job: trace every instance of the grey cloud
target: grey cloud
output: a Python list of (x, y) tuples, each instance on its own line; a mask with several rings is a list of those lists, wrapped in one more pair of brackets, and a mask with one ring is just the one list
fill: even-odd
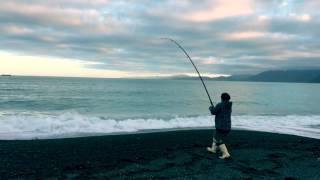
[[(276, 16), (261, 22), (258, 17), (268, 11), (276, 3), (263, 3), (266, 1), (256, 1), (257, 7), (256, 14), (237, 17), (230, 17), (203, 23), (195, 23), (179, 18), (183, 13), (204, 8), (206, 4), (197, 3), (197, 1), (113, 1), (92, 1), (76, 0), (68, 1), (66, 5), (60, 0), (55, 2), (34, 0), (28, 1), (30, 5), (40, 5), (47, 8), (48, 12), (42, 15), (30, 13), (26, 15), (19, 11), (13, 9), (0, 12), (0, 49), (20, 53), (78, 59), (97, 62), (93, 65), (88, 65), (88, 68), (119, 70), (135, 72), (156, 72), (161, 73), (184, 72), (193, 72), (182, 53), (174, 44), (158, 39), (162, 37), (171, 37), (177, 39), (189, 52), (192, 57), (213, 57), (223, 60), (217, 64), (201, 64), (199, 59), (194, 60), (203, 72), (209, 73), (238, 74), (242, 73), (246, 74), (270, 69), (294, 67), (320, 67), (320, 57), (291, 57), (287, 55), (285, 59), (277, 57), (285, 52), (304, 51), (315, 52), (319, 47), (319, 23), (316, 12), (310, 12), (313, 17), (310, 21), (303, 22), (284, 17)], [(233, 40), (225, 37), (234, 32), (263, 32), (263, 33), (288, 35), (288, 39), (280, 39), (264, 37)], [(17, 6), (26, 1), (10, 1)], [(17, 32), (9, 31), (9, 27), (18, 27)], [(30, 32), (19, 32), (19, 28), (27, 28)], [(60, 12), (64, 13), (64, 16), (56, 16)], [(76, 23), (69, 22), (73, 17)], [(56, 10), (50, 10), (51, 5)], [(92, 10), (93, 14), (87, 13)]]

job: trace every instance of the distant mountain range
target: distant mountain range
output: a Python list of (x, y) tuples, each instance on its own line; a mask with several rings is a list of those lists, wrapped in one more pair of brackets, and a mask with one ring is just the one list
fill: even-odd
[[(220, 77), (212, 78), (208, 77), (204, 77), (202, 78), (206, 80), (221, 81), (249, 81), (270, 82), (290, 82), (311, 83), (320, 83), (320, 70), (274, 70), (270, 71), (265, 71), (255, 75), (235, 75), (227, 77)], [(175, 79), (179, 79), (183, 80), (192, 79), (198, 79), (198, 77), (193, 77), (184, 75), (180, 75), (178, 76), (173, 76), (170, 78)]]

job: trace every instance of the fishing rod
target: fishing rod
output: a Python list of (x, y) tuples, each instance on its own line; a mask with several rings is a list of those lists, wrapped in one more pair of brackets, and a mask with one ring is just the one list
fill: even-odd
[(211, 105), (213, 106), (213, 103), (210, 96), (206, 86), (201, 75), (196, 66), (189, 55), (183, 47), (176, 41), (170, 38), (162, 38), (160, 39), (165, 39), (170, 41), (177, 45), (184, 53), (190, 61), (193, 66), (195, 69), (202, 83), (208, 97)]

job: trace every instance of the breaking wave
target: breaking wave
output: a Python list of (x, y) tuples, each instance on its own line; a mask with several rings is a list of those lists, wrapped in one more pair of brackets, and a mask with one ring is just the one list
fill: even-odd
[[(58, 115), (39, 113), (16, 114), (14, 113), (0, 113), (0, 140), (27, 139), (46, 139), (100, 135), (118, 133), (132, 133), (150, 130), (154, 131), (166, 129), (201, 128), (212, 127), (214, 121), (212, 116), (184, 117), (177, 117), (170, 119), (142, 119), (127, 119), (121, 120), (109, 119), (104, 117), (84, 115), (76, 112), (66, 112)], [(268, 115), (255, 116), (251, 115), (232, 116), (232, 129), (240, 129), (260, 131), (296, 135), (320, 139), (320, 115), (288, 115), (284, 116)]]

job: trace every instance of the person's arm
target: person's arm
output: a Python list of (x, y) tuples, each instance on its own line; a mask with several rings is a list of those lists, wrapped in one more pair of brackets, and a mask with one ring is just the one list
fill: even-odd
[(212, 115), (215, 115), (220, 111), (221, 107), (220, 103), (215, 106), (217, 107), (211, 106), (209, 108), (209, 109)]

